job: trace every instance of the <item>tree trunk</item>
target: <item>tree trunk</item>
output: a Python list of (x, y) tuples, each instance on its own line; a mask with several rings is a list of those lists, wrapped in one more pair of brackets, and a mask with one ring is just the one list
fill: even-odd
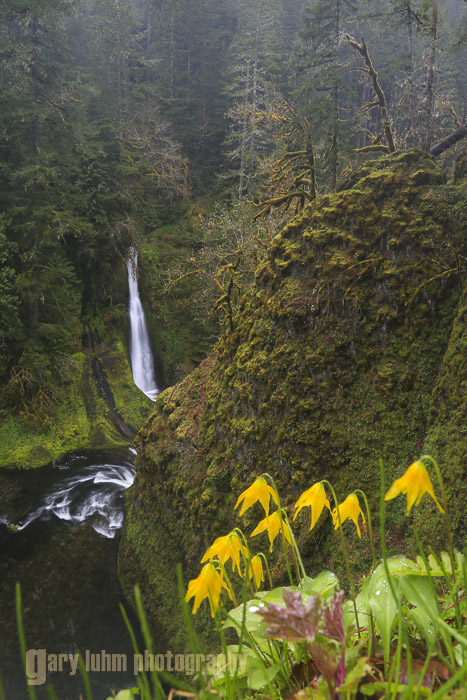
[(238, 191), (238, 198), (240, 201), (243, 197), (245, 174), (245, 161), (247, 137), (247, 126), (248, 118), (247, 120), (248, 108), (248, 98), (250, 86), (250, 59), (248, 58), (247, 62), (245, 84), (245, 90), (243, 106), (242, 129), (241, 135), (240, 156), (240, 173)]
[(408, 73), (407, 84), (407, 98), (408, 124), (407, 145), (409, 148), (413, 146), (415, 142), (415, 119), (414, 96), (413, 63), (413, 18), (412, 13), (411, 0), (406, 0), (406, 16), (407, 38), (408, 65), (407, 66)]
[(433, 146), (429, 151), (431, 155), (435, 156), (439, 155), (448, 149), (467, 136), (467, 122), (459, 127), (453, 132), (449, 135)]
[(436, 58), (436, 47), (438, 20), (438, 8), (436, 0), (432, 1), (432, 24), (430, 30), (430, 49), (428, 57), (427, 70), (426, 103), (425, 109), (426, 113), (425, 149), (428, 151), (433, 138), (433, 118), (434, 96), (434, 82)]
[[(335, 192), (337, 180), (339, 137), (339, 86), (337, 78), (333, 88), (333, 122), (331, 138), (330, 158), (331, 168), (331, 190)], [(336, 11), (334, 33), (334, 57), (336, 66), (338, 62), (339, 52), (340, 24), (340, 0), (336, 1)]]

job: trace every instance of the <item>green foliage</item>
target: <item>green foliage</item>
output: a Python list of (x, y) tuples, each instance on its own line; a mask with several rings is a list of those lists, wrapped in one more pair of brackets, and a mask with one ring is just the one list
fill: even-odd
[[(384, 470), (381, 466), (383, 476), (380, 506), (382, 562), (365, 577), (359, 595), (343, 604), (344, 592), (334, 593), (339, 583), (333, 572), (323, 572), (314, 579), (302, 575), (303, 567), (299, 550), (293, 538), (282, 539), (284, 555), (292, 554), (297, 563), (296, 584), (259, 592), (259, 579), (249, 595), (244, 582), (242, 604), (229, 611), (219, 600), (217, 624), (224, 650), (223, 631), (233, 627), (238, 635), (237, 646), (230, 646), (231, 658), (229, 669), (213, 678), (215, 687), (223, 698), (250, 697), (249, 691), (267, 690), (269, 697), (317, 697), (329, 700), (359, 697), (359, 693), (375, 697), (390, 697), (395, 688), (411, 699), (418, 697), (422, 686), (429, 696), (443, 697), (453, 688), (465, 689), (466, 607), (464, 591), (467, 570), (464, 554), (443, 551), (438, 559), (432, 554), (427, 558), (423, 549), (415, 561), (400, 554), (388, 558), (386, 554), (384, 520), (385, 499), (391, 499), (398, 479), (384, 497)], [(224, 566), (233, 553), (225, 543), (233, 541), (220, 537), (224, 544), (219, 548), (209, 548), (204, 557), (211, 560), (209, 566), (217, 568), (231, 599), (235, 600), (231, 581)], [(246, 501), (248, 493), (256, 488), (246, 507), (250, 509), (257, 498), (268, 513), (270, 495), (267, 484), (271, 484), (276, 495), (277, 513), (281, 513), (281, 504), (274, 482), (267, 473), (242, 494)], [(242, 552), (244, 571), (239, 573), (246, 580), (253, 562), (246, 538), (237, 527), (231, 535), (243, 541)], [(432, 459), (425, 456), (417, 464), (427, 485), (430, 480), (423, 460), (435, 466), (443, 498), (444, 508), (448, 508), (440, 470)], [(403, 477), (407, 493), (421, 494), (419, 481), (411, 467)], [(207, 596), (201, 574), (189, 587), (195, 584), (202, 595)], [(446, 510), (444, 515), (449, 543), (452, 539)], [(328, 481), (315, 485), (330, 488), (334, 499), (335, 493)], [(295, 505), (297, 510), (303, 497), (311, 492), (306, 491)], [(260, 494), (261, 489), (268, 498), (265, 504)], [(370, 526), (369, 535), (373, 543), (374, 534)], [(344, 554), (346, 550), (345, 539), (341, 539)]]
[(19, 298), (15, 290), (16, 277), (14, 269), (8, 264), (14, 250), (13, 244), (9, 242), (6, 236), (5, 230), (8, 224), (4, 214), (0, 218), (0, 307), (1, 311), (0, 316), (0, 378), (3, 374), (11, 361), (11, 356), (9, 350), (9, 344), (20, 336), (21, 330), (21, 322), (19, 316)]
[[(196, 673), (194, 687), (164, 672), (140, 670), (136, 678), (137, 687), (126, 689), (111, 697), (123, 700), (139, 697), (143, 700), (164, 700), (167, 691), (202, 700), (215, 696), (225, 700), (252, 699), (258, 691), (276, 700), (286, 696), (296, 699), (351, 700), (364, 696), (389, 699), (396, 692), (411, 700), (421, 697), (463, 697), (450, 691), (465, 691), (467, 640), (467, 606), (464, 590), (467, 574), (465, 555), (451, 551), (427, 557), (424, 551), (414, 560), (400, 554), (388, 558), (386, 554), (384, 520), (385, 501), (390, 497), (396, 482), (384, 496), (384, 469), (381, 464), (382, 486), (380, 505), (382, 563), (366, 576), (356, 600), (343, 603), (344, 594), (334, 573), (325, 570), (314, 578), (305, 575), (299, 549), (293, 537), (282, 539), (284, 555), (292, 554), (297, 564), (295, 585), (277, 587), (261, 592), (258, 579), (248, 592), (249, 571), (253, 561), (246, 537), (237, 527), (232, 534), (241, 545), (243, 571), (238, 570), (242, 583), (242, 603), (228, 612), (221, 598), (213, 604), (209, 583), (197, 591), (212, 604), (221, 651), (211, 664), (205, 663)], [(274, 481), (268, 474), (263, 474), (252, 496), (246, 497), (255, 485), (243, 493), (247, 511), (259, 499), (267, 514), (271, 495), (281, 514), (281, 503)], [(224, 565), (232, 555), (232, 549), (227, 559), (216, 549), (209, 564), (221, 579), (230, 599), (235, 601), (234, 588)], [(140, 590), (135, 586), (134, 599), (146, 650), (153, 655), (153, 644)], [(16, 596), (17, 621), (21, 651), (25, 667), (26, 643), (22, 619), (21, 593), (17, 583)], [(192, 654), (200, 647), (187, 610), (185, 596), (181, 602)], [(121, 609), (136, 655), (139, 651), (135, 634), (122, 605)], [(407, 492), (419, 493), (420, 483), (407, 470)], [(84, 662), (80, 659), (86, 698), (93, 700)], [(443, 503), (447, 507), (441, 474), (432, 459), (425, 456), (421, 460), (432, 462), (439, 476)], [(237, 644), (227, 644), (225, 631), (235, 629), (238, 639)], [(183, 597), (183, 584), (179, 565), (176, 574)], [(336, 495), (328, 481), (320, 482), (330, 488), (337, 507)], [(34, 687), (29, 687), (31, 700), (35, 699)], [(260, 490), (267, 494), (267, 503), (263, 502)], [(458, 612), (453, 618), (453, 600)], [(285, 519), (280, 528), (289, 527)]]
[[(188, 575), (194, 575), (206, 544), (217, 534), (236, 525), (230, 509), (246, 480), (268, 470), (285, 494), (285, 508), (310, 483), (327, 477), (344, 493), (357, 481), (368, 493), (371, 507), (375, 505), (376, 452), (385, 456), (390, 477), (434, 434), (451, 456), (445, 460), (447, 493), (456, 505), (453, 512), (455, 538), (463, 542), (460, 502), (465, 496), (458, 474), (462, 469), (462, 396), (448, 387), (456, 384), (455, 371), (463, 370), (461, 347), (449, 344), (463, 331), (456, 320), (463, 292), (459, 289), (455, 250), (462, 254), (464, 242), (462, 230), (464, 191), (445, 184), (443, 174), (431, 159), (417, 152), (392, 155), (367, 165), (349, 177), (348, 189), (319, 198), (276, 237), (255, 272), (255, 285), (239, 299), (231, 330), (225, 329), (212, 355), (194, 373), (160, 395), (153, 414), (139, 434), (140, 458), (120, 554), (121, 574), (128, 588), (137, 580), (145, 582), (142, 593), (148, 603), (151, 624), (162, 625), (168, 637), (179, 634), (180, 625), (173, 618), (174, 598), (160, 572), (166, 564), (171, 572), (181, 558)], [(330, 566), (341, 577), (344, 564), (330, 532), (320, 527), (307, 539), (308, 521), (297, 517), (304, 561), (311, 576)], [(390, 504), (390, 527), (387, 536), (390, 553), (406, 553), (415, 546), (399, 503)], [(414, 518), (439, 550), (443, 541), (435, 506), (424, 505)], [(372, 556), (367, 543), (352, 541), (349, 554), (359, 571), (367, 570)], [(271, 572), (276, 584), (287, 575), (284, 559), (279, 556)], [(449, 421), (451, 444), (444, 443), (434, 427)], [(446, 387), (438, 394), (438, 380)], [(451, 412), (450, 395), (456, 406)]]

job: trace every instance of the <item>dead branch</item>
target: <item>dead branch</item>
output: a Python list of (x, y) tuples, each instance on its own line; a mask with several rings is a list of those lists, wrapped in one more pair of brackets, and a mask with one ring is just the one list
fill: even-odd
[(467, 121), (446, 137), (433, 146), (430, 150), (429, 153), (434, 156), (438, 156), (467, 136)]
[[(350, 35), (346, 33), (346, 37), (352, 47), (360, 53), (364, 60), (368, 70), (369, 76), (371, 77), (374, 91), (376, 96), (374, 100), (366, 106), (370, 109), (379, 105), (381, 112), (382, 123), (387, 143), (387, 151), (393, 153), (396, 149), (387, 107), (386, 99), (378, 79), (378, 74), (373, 65), (366, 45), (363, 39), (361, 45)], [(377, 149), (369, 147), (369, 150), (384, 150), (379, 143)], [(367, 146), (362, 149), (359, 149), (361, 153)]]

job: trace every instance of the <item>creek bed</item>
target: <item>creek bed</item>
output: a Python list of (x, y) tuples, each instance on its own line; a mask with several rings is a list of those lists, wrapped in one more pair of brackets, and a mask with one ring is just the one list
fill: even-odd
[[(20, 581), (23, 603), (23, 616), (27, 649), (46, 650), (47, 661), (54, 661), (53, 654), (93, 654), (126, 655), (127, 671), (123, 671), (116, 655), (115, 671), (89, 671), (94, 700), (106, 700), (112, 687), (115, 691), (136, 685), (133, 669), (133, 648), (119, 608), (123, 603), (136, 632), (139, 625), (127, 604), (118, 580), (116, 563), (119, 535), (124, 513), (124, 491), (131, 485), (134, 475), (132, 450), (117, 452), (86, 452), (70, 454), (48, 466), (32, 471), (2, 470), (0, 480), (0, 673), (8, 700), (28, 700), (28, 691), (21, 663), (15, 616), (15, 583)], [(63, 662), (61, 671), (48, 671), (46, 683), (52, 684), (60, 700), (77, 700), (84, 687), (80, 669), (72, 676), (70, 662)], [(47, 697), (45, 683), (34, 686), (39, 700)]]

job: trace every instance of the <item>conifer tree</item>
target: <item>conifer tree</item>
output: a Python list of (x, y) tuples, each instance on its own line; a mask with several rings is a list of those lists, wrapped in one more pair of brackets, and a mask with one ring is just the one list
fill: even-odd
[(255, 177), (262, 157), (274, 148), (270, 122), (280, 103), (280, 96), (278, 92), (280, 55), (276, 47), (277, 39), (280, 29), (278, 24), (280, 5), (279, 1), (254, 0), (255, 2), (239, 2), (239, 19), (236, 38), (231, 48), (231, 62), (229, 86), (227, 92), (233, 103), (226, 115), (229, 125), (229, 132), (225, 144), (229, 167), (228, 172), (224, 172), (223, 177), (236, 182), (236, 193), (240, 200), (244, 195), (251, 196)]

